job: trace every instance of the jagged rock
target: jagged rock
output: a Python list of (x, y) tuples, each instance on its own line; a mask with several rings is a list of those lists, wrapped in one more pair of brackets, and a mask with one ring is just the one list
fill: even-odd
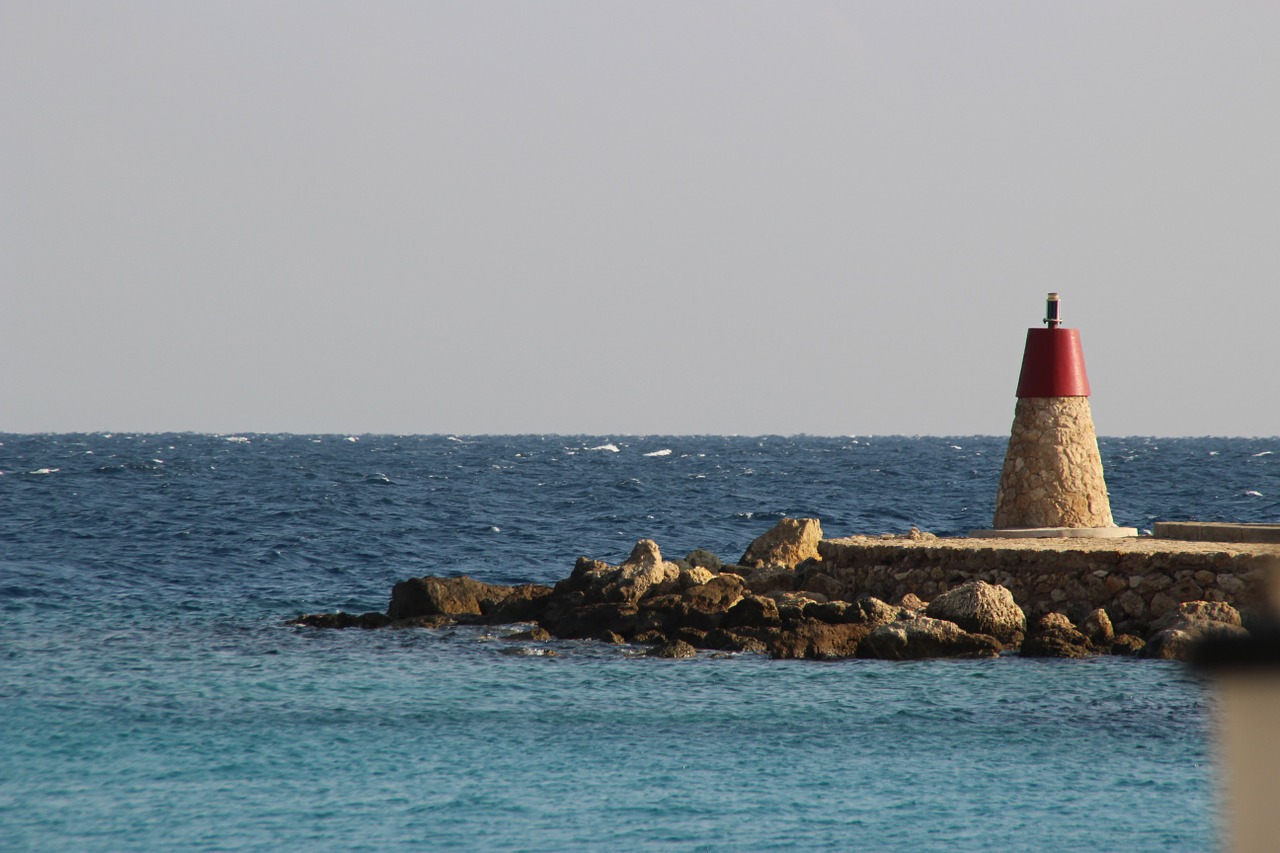
[(1096, 652), (1088, 637), (1077, 629), (1063, 613), (1051, 612), (1040, 618), (1022, 642), (1020, 656), (1027, 657), (1079, 658), (1094, 656)]
[(754, 594), (761, 595), (773, 592), (787, 592), (796, 590), (797, 580), (795, 572), (789, 568), (772, 566), (753, 571), (745, 577), (746, 585)]
[(383, 627), (391, 623), (392, 619), (384, 613), (374, 612), (369, 612), (357, 615), (343, 612), (330, 613), (306, 614), (289, 621), (285, 624), (322, 628), (344, 629), (351, 627), (370, 629)]
[(1114, 655), (1123, 656), (1135, 656), (1141, 653), (1145, 645), (1145, 641), (1139, 637), (1131, 634), (1122, 633), (1115, 636), (1112, 641), (1110, 647), (1110, 653)]
[(769, 651), (766, 643), (758, 638), (728, 631), (717, 629), (710, 632), (703, 638), (702, 647), (715, 650), (764, 654)]
[(553, 597), (540, 620), (540, 625), (558, 637), (566, 639), (580, 639), (597, 638), (608, 632), (613, 632), (626, 636), (636, 633), (638, 621), (638, 609), (635, 605), (615, 602), (582, 603), (575, 606), (570, 598)]
[(831, 624), (839, 624), (847, 622), (845, 616), (851, 605), (845, 601), (834, 601), (818, 602), (809, 602), (804, 607), (803, 612), (805, 619), (811, 619)]
[(779, 626), (781, 622), (778, 606), (772, 599), (755, 595), (749, 595), (744, 597), (726, 612), (720, 627), (727, 629), (742, 627), (754, 628), (758, 627)]
[(721, 572), (724, 564), (718, 556), (704, 549), (699, 548), (691, 552), (686, 556), (684, 561), (691, 567), (699, 567), (707, 569), (715, 573)]
[(1157, 632), (1149, 638), (1141, 653), (1141, 657), (1171, 660), (1188, 660), (1195, 646), (1204, 641), (1249, 636), (1249, 632), (1239, 624), (1203, 619), (1183, 619)]
[(677, 580), (677, 588), (681, 590), (685, 590), (692, 587), (704, 584), (712, 580), (715, 576), (711, 571), (705, 568), (696, 566), (687, 568), (680, 567)]
[(1241, 615), (1235, 607), (1225, 602), (1189, 601), (1178, 604), (1150, 625), (1152, 632), (1158, 632), (1182, 622), (1216, 622), (1239, 626), (1243, 624)]
[(1078, 630), (1090, 640), (1096, 647), (1104, 647), (1112, 642), (1115, 636), (1113, 625), (1105, 609), (1097, 608), (1088, 613), (1080, 622)]
[(541, 617), (549, 602), (552, 588), (539, 584), (523, 584), (511, 588), (510, 594), (500, 600), (480, 602), (482, 612), (487, 620), (495, 624), (505, 624), (536, 621)]
[(651, 540), (638, 540), (629, 558), (618, 566), (585, 557), (579, 558), (570, 577), (556, 584), (555, 593), (580, 592), (589, 600), (601, 602), (626, 603), (634, 604), (647, 594), (659, 594), (675, 589), (679, 583), (680, 569), (676, 564), (663, 560), (657, 544)]
[(860, 623), (873, 627), (898, 621), (902, 618), (901, 608), (892, 606), (877, 598), (867, 595), (861, 595), (852, 603), (846, 615), (847, 621)]
[(785, 629), (768, 646), (770, 655), (776, 659), (795, 659), (828, 660), (855, 657), (860, 641), (872, 630), (869, 626), (856, 624), (830, 624), (815, 620), (807, 620), (790, 629)]
[(745, 586), (741, 577), (729, 574), (720, 574), (702, 584), (686, 588), (681, 595), (690, 607), (708, 611), (722, 612), (728, 610), (742, 598), (745, 592)]
[(646, 652), (646, 656), (664, 658), (691, 658), (697, 656), (697, 649), (687, 642), (678, 639), (669, 641), (653, 648)]
[(992, 636), (1005, 643), (1016, 643), (1026, 631), (1026, 617), (1007, 588), (977, 580), (963, 584), (937, 596), (931, 601), (925, 611), (925, 615), (931, 618), (953, 622), (968, 632)]
[(820, 522), (813, 518), (799, 519), (783, 518), (771, 529), (753, 541), (739, 561), (741, 565), (757, 568), (777, 566), (793, 569), (804, 560), (819, 558), (817, 546), (822, 537)]
[(487, 584), (465, 576), (453, 578), (428, 577), (409, 579), (396, 584), (393, 588), (387, 614), (393, 621), (418, 616), (446, 615), (453, 616), (480, 616), (485, 606), (492, 607), (512, 593), (512, 587)]
[(914, 593), (908, 592), (902, 596), (898, 604), (899, 607), (905, 610), (919, 613), (926, 610), (929, 603), (922, 600)]
[(992, 636), (966, 632), (953, 622), (926, 617), (920, 617), (913, 620), (896, 622), (878, 626), (871, 630), (859, 645), (858, 656), (890, 660), (901, 660), (946, 657), (997, 657), (1001, 648), (1000, 642)]

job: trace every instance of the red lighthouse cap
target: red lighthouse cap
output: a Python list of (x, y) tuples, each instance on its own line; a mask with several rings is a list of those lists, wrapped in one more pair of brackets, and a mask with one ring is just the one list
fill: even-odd
[(1017, 392), (1018, 398), (1041, 397), (1088, 397), (1090, 392), (1078, 330), (1060, 328), (1058, 309), (1059, 298), (1057, 293), (1049, 293), (1046, 328), (1031, 328), (1028, 332)]

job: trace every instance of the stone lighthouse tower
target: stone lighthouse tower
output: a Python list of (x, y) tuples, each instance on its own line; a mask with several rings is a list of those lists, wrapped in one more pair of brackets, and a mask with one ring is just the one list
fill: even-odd
[(1089, 400), (1090, 392), (1078, 330), (1061, 327), (1058, 293), (1049, 293), (1044, 328), (1029, 328), (1017, 391), (1018, 400), (998, 490), (992, 531), (973, 531), (976, 536), (1066, 536), (1120, 537), (1137, 535), (1136, 528), (1119, 528), (1114, 525)]

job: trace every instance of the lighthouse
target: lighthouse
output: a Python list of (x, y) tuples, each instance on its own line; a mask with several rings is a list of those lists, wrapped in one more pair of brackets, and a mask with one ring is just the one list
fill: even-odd
[(1090, 391), (1078, 329), (1062, 328), (1058, 293), (1048, 293), (1044, 328), (1029, 328), (1017, 390), (1017, 404), (998, 489), (992, 530), (972, 531), (972, 536), (997, 537), (1112, 537), (1137, 536), (1137, 529), (1114, 526), (1089, 400)]

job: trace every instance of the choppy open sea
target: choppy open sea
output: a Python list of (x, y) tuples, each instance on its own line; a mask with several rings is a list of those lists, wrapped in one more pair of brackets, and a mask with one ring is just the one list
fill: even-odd
[[(383, 610), (393, 583), (410, 576), (468, 574), (492, 583), (555, 582), (584, 554), (618, 563), (643, 536), (676, 558), (699, 546), (732, 560), (781, 516), (818, 516), (828, 536), (926, 529), (947, 536), (990, 524), (1005, 438), (973, 437), (70, 435), (0, 435), (0, 851), (278, 850), (1204, 850), (1216, 847), (1216, 774), (1210, 740), (1213, 700), (1179, 664), (1110, 658), (1083, 661), (777, 662), (751, 655), (673, 661), (633, 658), (626, 649), (589, 643), (508, 643), (501, 629), (326, 631), (284, 626), (299, 612)], [(1280, 439), (1107, 438), (1100, 441), (1117, 523), (1149, 529), (1155, 519), (1280, 520)]]

